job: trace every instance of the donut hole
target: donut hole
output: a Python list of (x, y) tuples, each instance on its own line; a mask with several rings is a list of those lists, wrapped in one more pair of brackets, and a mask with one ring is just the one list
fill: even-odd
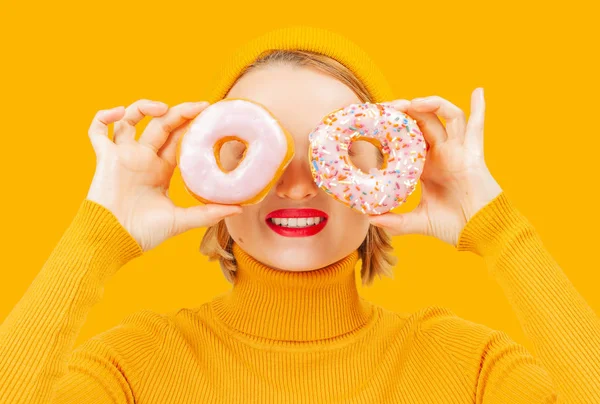
[(374, 168), (380, 170), (385, 167), (385, 160), (384, 155), (381, 150), (379, 142), (374, 139), (358, 139), (351, 142), (348, 149), (348, 154), (350, 161), (354, 166), (362, 171), (367, 173)]
[(235, 136), (228, 136), (223, 138), (215, 144), (214, 149), (215, 157), (217, 164), (222, 171), (226, 172), (230, 172), (236, 169), (244, 158), (247, 150), (247, 143)]

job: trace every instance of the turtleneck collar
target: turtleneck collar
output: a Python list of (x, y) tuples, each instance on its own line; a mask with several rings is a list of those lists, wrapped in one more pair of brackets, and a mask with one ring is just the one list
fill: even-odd
[(358, 252), (355, 251), (348, 256), (330, 265), (316, 270), (295, 272), (273, 269), (257, 261), (234, 243), (232, 251), (238, 265), (233, 287), (230, 291), (213, 299), (211, 303), (216, 315), (224, 322), (236, 330), (258, 337), (284, 341), (311, 341), (335, 337), (355, 330), (367, 323), (373, 314), (373, 306), (359, 296), (355, 278), (355, 266), (358, 260)]

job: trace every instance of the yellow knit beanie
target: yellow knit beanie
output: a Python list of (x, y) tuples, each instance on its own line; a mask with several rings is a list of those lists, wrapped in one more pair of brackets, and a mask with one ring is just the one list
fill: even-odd
[(209, 94), (207, 101), (213, 103), (223, 99), (235, 82), (244, 67), (252, 63), (264, 51), (272, 49), (289, 50), (293, 49), (317, 52), (333, 58), (351, 70), (363, 83), (374, 98), (374, 102), (392, 101), (392, 92), (389, 84), (382, 73), (365, 51), (349, 39), (331, 31), (325, 29), (307, 26), (291, 26), (273, 30), (251, 40), (232, 52), (231, 56), (221, 65), (214, 82), (214, 86)]

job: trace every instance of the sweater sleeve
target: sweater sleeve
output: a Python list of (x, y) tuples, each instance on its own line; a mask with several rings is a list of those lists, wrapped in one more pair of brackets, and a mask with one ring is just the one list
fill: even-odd
[[(539, 236), (532, 225), (513, 205), (503, 192), (473, 216), (462, 230), (456, 247), (457, 251), (470, 251), (484, 258), (490, 276), (499, 283), (517, 316), (527, 337), (533, 342), (542, 366), (549, 374), (556, 390), (558, 403), (583, 403), (600, 402), (600, 319), (579, 293), (543, 245)], [(482, 365), (482, 383), (485, 378), (485, 392), (480, 392), (488, 398), (483, 402), (554, 402), (550, 394), (546, 401), (530, 401), (531, 396), (538, 388), (541, 392), (546, 381), (543, 373), (538, 366), (526, 359), (527, 355), (507, 338), (491, 338)]]
[[(45, 403), (54, 402), (56, 388), (73, 389), (81, 382), (84, 386), (76, 390), (87, 394), (78, 396), (80, 402), (90, 402), (91, 397), (98, 397), (95, 402), (132, 402), (126, 381), (115, 366), (104, 368), (104, 373), (92, 376), (89, 372), (81, 372), (77, 375), (66, 374), (69, 370), (68, 363), (77, 337), (90, 310), (102, 297), (106, 281), (129, 261), (143, 253), (139, 245), (108, 209), (85, 198), (80, 206), (74, 218), (45, 263), (23, 296), (0, 326), (0, 403)], [(102, 359), (89, 357), (89, 361), (98, 361)], [(65, 379), (71, 386), (61, 385)], [(106, 350), (106, 357), (110, 358), (110, 351)]]

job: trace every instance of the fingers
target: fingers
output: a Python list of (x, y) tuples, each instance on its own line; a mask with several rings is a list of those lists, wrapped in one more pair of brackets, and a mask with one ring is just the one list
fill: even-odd
[(168, 105), (157, 101), (151, 101), (144, 98), (133, 103), (127, 107), (123, 118), (115, 123), (114, 134), (114, 143), (119, 144), (135, 141), (136, 129), (136, 125), (146, 116), (152, 116), (154, 117), (163, 115), (168, 109)]
[(195, 228), (210, 226), (227, 217), (238, 214), (242, 212), (242, 208), (237, 205), (228, 205), (209, 204), (205, 205), (200, 205), (188, 208), (177, 207), (175, 213), (175, 228), (178, 233), (182, 233)]
[(380, 104), (391, 106), (401, 111), (406, 113), (406, 111), (410, 105), (411, 101), (404, 99), (399, 99), (389, 102), (383, 102)]
[(90, 138), (94, 150), (98, 153), (111, 143), (112, 143), (108, 137), (108, 125), (120, 119), (124, 116), (125, 108), (122, 106), (121, 106), (107, 110), (101, 110), (97, 112), (93, 119), (88, 131), (88, 135)]
[(139, 139), (140, 143), (150, 147), (157, 152), (165, 143), (171, 133), (181, 125), (194, 118), (210, 104), (207, 102), (187, 102), (178, 105), (170, 109), (165, 115), (158, 118), (152, 119)]
[(471, 111), (465, 134), (465, 145), (473, 150), (483, 155), (484, 118), (485, 116), (485, 101), (483, 88), (476, 88), (471, 95)]
[(411, 234), (428, 235), (428, 221), (426, 215), (419, 209), (418, 208), (408, 213), (398, 214), (390, 212), (381, 215), (373, 216), (369, 216), (369, 222), (374, 225), (382, 228), (394, 236), (397, 235), (407, 235)]
[(416, 121), (419, 127), (422, 132), (428, 146), (432, 146), (446, 141), (448, 137), (444, 126), (434, 112), (422, 112), (417, 110), (410, 101), (403, 99), (392, 101), (390, 104), (400, 111), (406, 113)]
[(161, 158), (174, 168), (177, 164), (176, 159), (176, 154), (177, 144), (179, 140), (189, 128), (191, 120), (183, 124), (173, 131), (164, 144), (159, 150), (157, 154)]
[(464, 142), (464, 137), (466, 125), (466, 120), (464, 112), (455, 105), (441, 97), (437, 96), (432, 96), (428, 97), (412, 99), (411, 103), (411, 107), (416, 111), (427, 114), (425, 118), (429, 120), (433, 119), (431, 114), (436, 114), (443, 118), (446, 124), (445, 131), (448, 139), (457, 139), (460, 143)]

